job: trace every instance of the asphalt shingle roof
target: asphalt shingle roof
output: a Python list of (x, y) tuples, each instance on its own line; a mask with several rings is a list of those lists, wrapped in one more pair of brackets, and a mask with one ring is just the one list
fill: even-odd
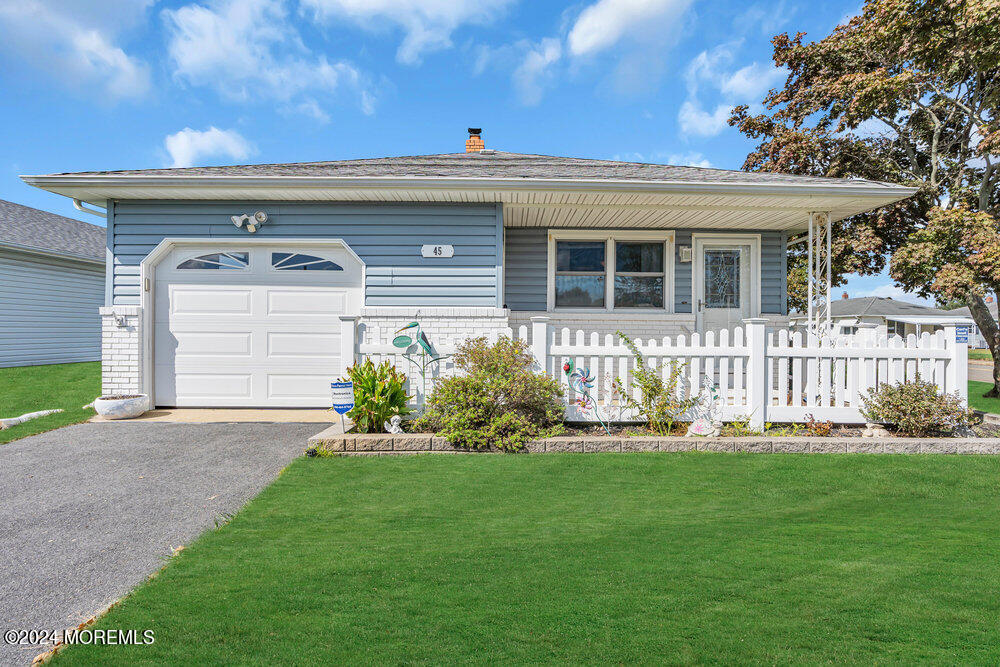
[[(898, 316), (956, 316), (958, 311), (947, 311), (884, 297), (857, 297), (859, 298), (839, 299), (834, 300), (831, 305), (831, 317), (855, 317), (865, 315), (893, 317)], [(792, 313), (791, 317), (803, 317), (803, 313)]]
[(894, 184), (856, 179), (841, 179), (695, 167), (514, 153), (501, 151), (441, 154), (334, 161), (107, 171), (75, 172), (71, 175), (168, 176), (218, 176), (383, 177), (407, 177), (614, 180), (663, 181), (780, 184), (853, 184), (871, 186), (895, 187)]
[(101, 261), (105, 261), (106, 232), (105, 228), (63, 216), (0, 199), (0, 244), (4, 243), (90, 258)]

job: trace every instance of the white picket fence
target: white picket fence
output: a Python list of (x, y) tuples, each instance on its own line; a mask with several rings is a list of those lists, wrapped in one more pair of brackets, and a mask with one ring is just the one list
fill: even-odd
[[(810, 417), (841, 423), (863, 422), (861, 397), (882, 382), (892, 384), (917, 377), (936, 383), (942, 392), (956, 393), (967, 401), (967, 344), (958, 340), (956, 327), (908, 338), (877, 336), (874, 329), (862, 329), (858, 334), (824, 340), (787, 330), (767, 331), (765, 319), (744, 319), (744, 327), (733, 330), (635, 341), (647, 364), (667, 377), (675, 363), (682, 369), (677, 395), (701, 394), (705, 403), (715, 396), (716, 414), (725, 420), (748, 418), (755, 427), (768, 422), (801, 422)], [(633, 381), (637, 360), (617, 336), (553, 328), (546, 317), (533, 317), (531, 327), (493, 331), (487, 336), (492, 340), (505, 336), (528, 341), (538, 369), (559, 381), (565, 391), (568, 421), (628, 421), (636, 417), (625, 409), (620, 395), (611, 389), (617, 377), (626, 391), (638, 395)], [(390, 344), (361, 343), (355, 352), (376, 362), (389, 358), (409, 377), (409, 390), (418, 406), (424, 399), (419, 370)], [(590, 406), (582, 406), (562, 367), (568, 360), (594, 377)], [(450, 358), (433, 366), (426, 381), (430, 390), (435, 379), (456, 372)], [(453, 354), (460, 340), (432, 341), (437, 352)], [(378, 331), (366, 338), (385, 341)]]

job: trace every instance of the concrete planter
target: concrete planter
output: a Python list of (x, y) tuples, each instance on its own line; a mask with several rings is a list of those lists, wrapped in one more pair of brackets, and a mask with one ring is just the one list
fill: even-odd
[(128, 419), (140, 416), (148, 410), (149, 399), (147, 395), (117, 396), (104, 396), (97, 398), (94, 402), (94, 409), (98, 414), (106, 419)]

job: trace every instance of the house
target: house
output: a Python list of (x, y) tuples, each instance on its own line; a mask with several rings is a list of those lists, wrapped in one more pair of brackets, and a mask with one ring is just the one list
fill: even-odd
[(764, 317), (774, 326), (787, 325), (786, 247), (820, 216), (833, 221), (903, 199), (915, 191), (887, 183), (512, 153), (486, 148), (479, 130), (471, 130), (465, 152), (344, 161), (66, 173), (23, 177), (27, 183), (107, 210), (111, 259), (106, 270), (112, 300), (105, 309), (105, 392), (146, 393), (160, 406), (329, 406), (329, 385), (354, 353), (353, 339), (393, 330), (417, 317), (430, 337), (480, 334), (529, 324), (532, 317), (549, 317), (552, 325), (606, 334), (621, 330), (635, 337), (723, 330), (748, 317)]
[(106, 230), (101, 227), (0, 199), (0, 367), (22, 366), (99, 360), (101, 356), (101, 323), (98, 310), (105, 301), (105, 274)]
[[(968, 341), (971, 348), (984, 349), (988, 348), (987, 342), (978, 327), (972, 324), (972, 332)], [(987, 296), (984, 300), (991, 315), (995, 321), (998, 319), (998, 306), (993, 296)], [(971, 318), (971, 311), (967, 306), (955, 309), (946, 311), (951, 316), (967, 318)]]
[[(849, 298), (844, 292), (843, 299), (831, 301), (830, 314), (835, 334), (855, 334), (861, 324), (873, 324), (878, 335), (897, 335), (904, 338), (912, 334), (918, 336), (925, 332), (934, 332), (949, 324), (970, 326), (974, 323), (969, 316), (961, 316), (955, 311), (946, 311), (885, 297), (869, 297)], [(793, 326), (804, 325), (806, 317), (803, 313), (794, 313), (789, 317)]]

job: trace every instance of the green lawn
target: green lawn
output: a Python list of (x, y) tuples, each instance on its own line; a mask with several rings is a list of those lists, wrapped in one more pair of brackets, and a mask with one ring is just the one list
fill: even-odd
[(94, 414), (93, 410), (81, 410), (82, 406), (89, 403), (101, 393), (101, 375), (100, 362), (77, 363), (7, 368), (0, 368), (0, 418), (15, 417), (25, 413), (50, 409), (63, 408), (64, 412), (42, 417), (0, 432), (0, 444), (71, 424), (84, 421)]
[(985, 398), (982, 396), (992, 388), (992, 384), (987, 382), (969, 381), (968, 386), (969, 403), (972, 408), (995, 414), (1000, 412), (1000, 399), (996, 398)]
[(922, 662), (998, 664), (1000, 654), (1000, 458), (971, 456), (749, 455), (687, 453), (512, 456), (447, 456), (299, 459), (227, 525), (204, 535), (99, 622), (98, 629), (154, 629), (155, 643), (148, 646), (71, 646), (55, 660), (60, 664), (167, 664), (464, 663)]
[(968, 358), (971, 360), (985, 360), (989, 361), (993, 359), (992, 358), (990, 351), (986, 349), (968, 349)]

